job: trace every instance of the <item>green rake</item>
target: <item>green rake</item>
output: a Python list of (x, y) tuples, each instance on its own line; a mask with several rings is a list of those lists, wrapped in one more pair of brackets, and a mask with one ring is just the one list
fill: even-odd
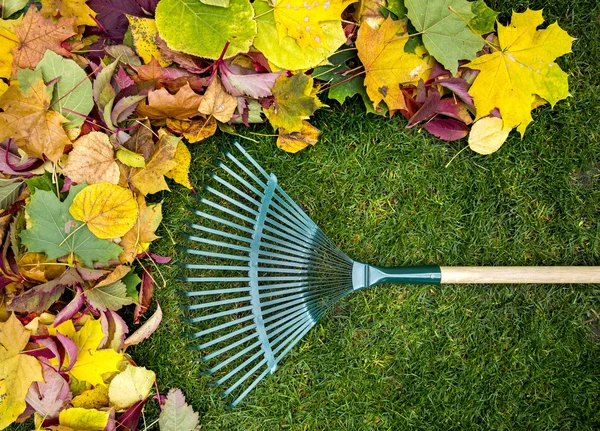
[(193, 325), (199, 331), (187, 335), (192, 338), (201, 340), (200, 344), (188, 347), (202, 352), (201, 361), (208, 363), (208, 369), (201, 374), (219, 376), (211, 385), (227, 387), (221, 395), (235, 397), (230, 406), (234, 407), (269, 373), (273, 373), (282, 359), (335, 303), (351, 292), (383, 283), (437, 284), (444, 283), (600, 283), (600, 267), (451, 267), (425, 266), (384, 268), (354, 261), (336, 247), (319, 228), (279, 186), (275, 176), (267, 174), (237, 141), (234, 146), (243, 158), (225, 150), (225, 162), (217, 162), (220, 173), (209, 173), (213, 183), (203, 187), (213, 200), (196, 195), (202, 209), (190, 208), (191, 212), (202, 220), (202, 224), (186, 221), (190, 233), (182, 234), (195, 248), (179, 248), (190, 255), (190, 263), (178, 263), (185, 274), (177, 277), (184, 282), (210, 286), (206, 289), (179, 292), (190, 302), (182, 306), (186, 315), (183, 320)]

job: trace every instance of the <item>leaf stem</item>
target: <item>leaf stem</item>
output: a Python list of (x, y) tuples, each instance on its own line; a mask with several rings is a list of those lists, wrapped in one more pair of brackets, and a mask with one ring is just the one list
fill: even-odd
[(498, 50), (495, 46), (490, 43), (477, 32), (475, 31), (468, 21), (467, 21), (450, 5), (449, 4), (448, 9), (454, 13), (466, 24), (468, 28), (488, 46), (495, 51), (499, 51)]
[(83, 223), (67, 235), (59, 245), (59, 247), (61, 246), (72, 236), (79, 230), (83, 227), (86, 226), (86, 223)]

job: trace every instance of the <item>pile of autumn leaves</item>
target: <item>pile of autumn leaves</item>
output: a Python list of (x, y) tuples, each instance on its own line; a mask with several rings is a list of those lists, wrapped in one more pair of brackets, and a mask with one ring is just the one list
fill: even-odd
[[(129, 327), (116, 311), (135, 303), (134, 325), (150, 305), (157, 264), (170, 261), (149, 251), (162, 219), (162, 205), (146, 197), (169, 189), (167, 179), (193, 190), (188, 175), (191, 159), (188, 147), (213, 135), (218, 130), (235, 134), (235, 125), (268, 121), (278, 132), (277, 146), (293, 153), (316, 143), (320, 132), (307, 121), (323, 104), (318, 95), (343, 103), (356, 94), (371, 114), (406, 116), (409, 128), (420, 127), (443, 139), (452, 140), (469, 136), (469, 146), (482, 154), (497, 151), (513, 128), (524, 134), (534, 108), (547, 102), (552, 105), (569, 94), (567, 78), (554, 59), (570, 51), (572, 39), (555, 23), (540, 31), (542, 11), (515, 12), (509, 25), (495, 24), (496, 14), (480, 0), (358, 0), (282, 0), (274, 4), (264, 0), (188, 0), (43, 0), (41, 10), (23, 0), (5, 0), (0, 25), (0, 319), (0, 429), (33, 413), (39, 428), (76, 429), (135, 429), (155, 379), (154, 372), (134, 365), (124, 350), (150, 336), (162, 319), (160, 308), (127, 338)], [(198, 419), (185, 404), (181, 392), (176, 391), (158, 399), (163, 405), (160, 427), (169, 430), (171, 414), (192, 430)], [(142, 269), (139, 277), (131, 268), (136, 261)]]

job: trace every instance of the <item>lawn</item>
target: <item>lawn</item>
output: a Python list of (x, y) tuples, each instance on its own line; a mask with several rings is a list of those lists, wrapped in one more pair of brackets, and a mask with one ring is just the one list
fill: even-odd
[[(160, 391), (180, 386), (195, 409), (201, 413), (202, 430), (378, 430), (463, 429), (500, 430), (537, 429), (591, 430), (600, 428), (600, 286), (563, 285), (380, 286), (355, 293), (341, 301), (282, 361), (276, 373), (264, 379), (239, 406), (228, 412), (216, 389), (207, 387), (210, 378), (197, 376), (202, 369), (186, 348), (175, 289), (181, 288), (174, 267), (162, 266), (166, 286), (154, 291), (166, 315), (156, 335), (130, 351), (137, 363), (156, 370)], [(258, 142), (240, 141), (265, 169), (276, 174), (281, 186), (298, 202), (332, 240), (353, 259), (381, 265), (600, 265), (600, 102), (600, 6), (595, 0), (554, 2), (490, 1), (491, 8), (501, 11), (500, 22), (507, 22), (511, 9), (543, 8), (547, 23), (556, 21), (576, 39), (572, 54), (558, 61), (570, 74), (571, 97), (553, 107), (538, 108), (523, 140), (514, 132), (500, 152), (484, 157), (464, 149), (466, 140), (448, 144), (416, 130), (406, 130), (402, 116), (387, 118), (365, 115), (358, 99), (342, 107), (332, 101), (330, 110), (320, 110), (313, 122), (323, 133), (317, 145), (293, 156), (277, 150), (268, 125), (240, 132)], [(175, 186), (172, 193), (163, 194), (165, 217), (156, 253), (173, 255), (177, 239), (191, 194)], [(219, 144), (230, 147), (230, 137), (223, 134), (192, 146), (194, 182), (201, 183)], [(156, 418), (157, 406), (146, 408), (147, 425)]]

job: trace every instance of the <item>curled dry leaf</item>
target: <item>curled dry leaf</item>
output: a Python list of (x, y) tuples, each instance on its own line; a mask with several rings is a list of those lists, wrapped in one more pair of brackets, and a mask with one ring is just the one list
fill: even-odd
[(127, 349), (127, 347), (138, 344), (151, 336), (156, 330), (162, 319), (162, 311), (159, 303), (157, 301), (157, 309), (151, 317), (141, 326), (125, 340), (123, 350)]
[(137, 218), (138, 212), (137, 204), (130, 190), (107, 182), (88, 186), (76, 195), (68, 211), (77, 220), (84, 222), (93, 234), (102, 239), (119, 238), (132, 228)]
[(116, 184), (118, 183), (120, 174), (119, 168), (114, 158), (114, 152), (108, 136), (104, 133), (98, 132), (92, 132), (83, 136), (73, 143), (73, 149), (69, 154), (66, 165), (63, 169), (63, 173), (76, 183), (86, 182), (88, 184), (93, 184), (105, 182)]
[(177, 165), (175, 158), (177, 147), (181, 139), (170, 134), (164, 129), (158, 130), (159, 140), (155, 147), (153, 152), (149, 159), (147, 159), (145, 168), (141, 169), (135, 169), (130, 178), (131, 184), (136, 188), (144, 195), (151, 194), (164, 190), (169, 190), (168, 186), (164, 178), (165, 174), (175, 168)]
[(189, 143), (194, 143), (199, 142), (215, 134), (217, 127), (217, 123), (214, 117), (210, 116), (206, 119), (182, 120), (172, 119), (168, 118), (166, 123), (168, 128), (173, 132), (179, 135), (183, 135)]

